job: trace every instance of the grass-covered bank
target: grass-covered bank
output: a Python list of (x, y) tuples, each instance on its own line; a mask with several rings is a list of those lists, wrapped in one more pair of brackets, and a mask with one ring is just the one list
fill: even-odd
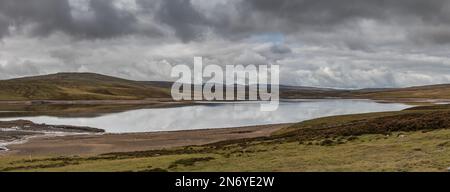
[(206, 145), (174, 148), (166, 150), (159, 150), (113, 153), (95, 156), (41, 157), (7, 156), (0, 158), (0, 170), (5, 171), (448, 171), (450, 155), (450, 129), (450, 106), (435, 106), (433, 107), (419, 107), (397, 112), (377, 113), (328, 117), (302, 122), (281, 130), (269, 137), (224, 141)]
[(231, 145), (218, 149), (207, 146), (186, 148), (161, 151), (153, 151), (130, 153), (121, 153), (90, 157), (52, 157), (31, 158), (12, 157), (0, 158), (0, 170), (5, 171), (448, 171), (450, 155), (450, 130), (444, 129), (424, 133), (419, 131), (413, 132), (395, 132), (388, 136), (376, 134), (365, 135), (356, 137), (344, 138), (335, 143), (326, 143), (322, 140), (316, 140), (309, 143), (302, 143), (291, 141), (281, 142), (259, 142)]

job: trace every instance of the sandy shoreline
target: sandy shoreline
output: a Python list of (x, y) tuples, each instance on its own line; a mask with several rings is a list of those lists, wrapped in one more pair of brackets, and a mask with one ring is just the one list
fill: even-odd
[(268, 136), (272, 133), (292, 124), (276, 124), (274, 125), (266, 125), (228, 128), (191, 130), (181, 131), (159, 132), (144, 133), (100, 134), (86, 134), (50, 137), (40, 137), (32, 138), (23, 143), (10, 145), (8, 147), (9, 151), (3, 153), (3, 155), (14, 155), (29, 156), (52, 155), (56, 156), (65, 155), (93, 155), (114, 152), (123, 152), (162, 149), (166, 148), (195, 145), (200, 145), (228, 140)]

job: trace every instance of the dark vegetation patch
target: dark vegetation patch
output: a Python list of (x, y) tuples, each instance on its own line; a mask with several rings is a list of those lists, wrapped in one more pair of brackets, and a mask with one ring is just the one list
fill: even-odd
[(151, 169), (145, 169), (138, 172), (168, 172), (168, 170), (160, 168), (153, 168)]
[(82, 158), (77, 156), (70, 156), (64, 157), (66, 156), (59, 156), (61, 157), (56, 157), (41, 159), (26, 159), (12, 162), (11, 164), (31, 163), (36, 163), (44, 161), (60, 161), (67, 162), (74, 161), (78, 161), (82, 160)]
[(169, 172), (168, 170), (161, 168), (157, 167), (155, 168), (151, 166), (149, 166), (143, 169), (139, 170), (136, 171), (134, 170), (124, 171), (127, 172)]
[(0, 169), (0, 172), (12, 171), (23, 170), (31, 170), (38, 169), (53, 168), (64, 167), (70, 165), (75, 165), (79, 164), (79, 162), (75, 160), (69, 160), (65, 161), (57, 161), (43, 164), (29, 165), (23, 165), (7, 167), (2, 169)]
[(235, 156), (239, 157), (247, 154), (258, 153), (266, 152), (269, 150), (264, 149), (254, 150), (243, 148), (237, 147), (239, 148), (233, 149), (229, 149), (232, 151), (221, 154), (226, 158), (228, 158), (232, 156), (232, 155)]
[(295, 138), (302, 141), (332, 138), (343, 136), (357, 136), (365, 134), (389, 134), (393, 132), (397, 132), (402, 131), (406, 132), (410, 131), (433, 130), (445, 128), (450, 128), (450, 111), (435, 111), (437, 112), (413, 113), (407, 113), (364, 120), (351, 121), (348, 123), (332, 126), (328, 126), (322, 127), (318, 126), (297, 128), (299, 129), (275, 137), (291, 138)]
[(165, 150), (154, 150), (144, 151), (126, 152), (108, 153), (93, 157), (88, 158), (88, 160), (109, 159), (122, 159), (133, 158), (154, 157), (168, 155), (192, 154), (196, 154), (213, 153), (215, 149), (211, 148), (205, 147), (200, 147), (194, 148), (186, 147), (181, 149)]
[(335, 144), (335, 142), (334, 141), (329, 139), (326, 139), (322, 141), (321, 140), (320, 145), (325, 146), (331, 146)]
[(212, 157), (201, 157), (199, 158), (191, 158), (181, 159), (177, 160), (170, 164), (168, 168), (170, 169), (175, 168), (181, 165), (182, 166), (192, 166), (197, 162), (205, 162), (210, 161), (216, 159)]
[(450, 142), (449, 141), (445, 141), (447, 142), (440, 143), (436, 146), (439, 148), (443, 148), (450, 147)]
[(230, 133), (234, 134), (240, 134), (251, 133), (254, 131), (234, 131)]
[(443, 105), (436, 105), (422, 106), (418, 106), (406, 109), (405, 109), (406, 111), (419, 110), (450, 110), (450, 106), (449, 104), (445, 104)]

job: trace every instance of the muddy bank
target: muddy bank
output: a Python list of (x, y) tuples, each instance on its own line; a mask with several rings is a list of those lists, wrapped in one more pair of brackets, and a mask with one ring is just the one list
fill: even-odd
[(8, 154), (15, 155), (92, 155), (115, 152), (123, 152), (140, 151), (160, 149), (183, 146), (196, 145), (200, 145), (228, 140), (250, 138), (267, 136), (276, 131), (291, 125), (292, 124), (280, 124), (278, 125), (271, 125), (253, 126), (234, 128), (210, 129), (164, 132), (144, 133), (108, 134), (96, 134), (74, 135), (55, 137), (46, 137), (32, 138), (26, 143), (10, 145)]
[(105, 130), (89, 127), (84, 127), (65, 125), (57, 125), (37, 124), (30, 121), (24, 120), (15, 120), (13, 121), (0, 121), (0, 151), (7, 151), (7, 145), (16, 143), (20, 143), (25, 140), (39, 136), (52, 135), (64, 135), (65, 133), (69, 134), (80, 133), (103, 133)]

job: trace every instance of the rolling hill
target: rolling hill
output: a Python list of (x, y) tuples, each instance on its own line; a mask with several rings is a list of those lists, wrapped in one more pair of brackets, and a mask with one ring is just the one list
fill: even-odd
[(47, 75), (21, 78), (0, 81), (0, 100), (128, 100), (135, 99), (158, 98), (170, 98), (170, 90), (144, 82), (134, 81), (92, 73), (59, 73)]
[(438, 85), (434, 85), (420, 86), (404, 88), (392, 89), (381, 90), (365, 91), (354, 91), (352, 94), (353, 96), (365, 98), (386, 99), (404, 99), (408, 98), (425, 99), (450, 99), (450, 84), (440, 84)]
[(281, 94), (281, 98), (290, 98), (294, 99), (299, 98), (344, 98), (367, 99), (393, 100), (412, 99), (436, 99), (436, 100), (440, 99), (445, 100), (450, 99), (450, 84), (441, 84), (437, 85), (433, 85), (421, 86), (402, 88), (376, 88), (353, 90), (331, 89), (295, 87), (285, 87), (281, 86), (280, 90)]
[[(138, 100), (152, 98), (166, 99), (171, 98), (170, 91), (172, 82), (156, 81), (134, 81), (93, 73), (58, 73), (48, 75), (19, 78), (7, 80), (0, 80), (0, 101), (48, 100)], [(280, 85), (280, 98), (289, 99), (309, 99), (332, 98), (350, 98), (373, 99), (382, 99), (386, 100), (393, 99), (450, 99), (450, 84), (444, 84), (402, 88), (389, 88), (350, 90), (296, 86), (292, 86)]]

